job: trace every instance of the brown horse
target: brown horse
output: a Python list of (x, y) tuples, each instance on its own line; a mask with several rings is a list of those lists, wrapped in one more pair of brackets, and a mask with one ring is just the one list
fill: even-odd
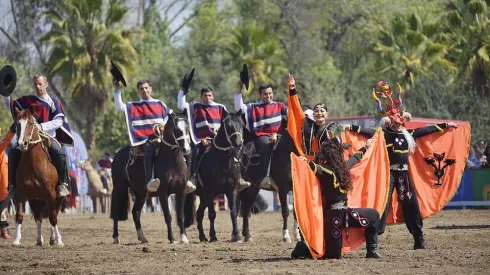
[(93, 208), (93, 213), (97, 213), (97, 201), (99, 201), (101, 208), (102, 213), (106, 213), (106, 199), (112, 191), (112, 181), (109, 185), (109, 190), (104, 191), (103, 182), (102, 184), (101, 176), (97, 170), (91, 165), (90, 160), (86, 160), (82, 161), (76, 162), (76, 166), (80, 168), (85, 171), (87, 176), (89, 185), (88, 188), (88, 194), (92, 200)]
[(37, 245), (43, 246), (43, 240), (41, 228), (42, 218), (48, 217), (52, 226), (50, 240), (50, 245), (64, 246), (57, 225), (57, 217), (64, 197), (57, 199), (56, 188), (58, 177), (56, 169), (49, 160), (49, 155), (47, 150), (50, 140), (47, 134), (39, 130), (39, 126), (33, 116), (33, 111), (28, 109), (16, 112), (17, 130), (17, 138), (18, 146), (22, 153), (16, 174), (16, 185), (14, 199), (16, 206), (16, 233), (13, 244), (20, 245), (21, 233), (21, 228), (24, 217), (25, 203), (28, 200), (36, 222), (38, 235), (37, 240)]

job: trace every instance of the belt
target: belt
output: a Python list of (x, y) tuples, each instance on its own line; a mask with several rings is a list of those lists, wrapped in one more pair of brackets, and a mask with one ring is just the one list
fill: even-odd
[(390, 170), (401, 171), (408, 171), (408, 164), (394, 164), (390, 165)]
[(346, 202), (344, 201), (340, 201), (336, 203), (331, 205), (330, 208), (330, 209), (335, 210), (341, 210), (349, 208), (346, 206)]

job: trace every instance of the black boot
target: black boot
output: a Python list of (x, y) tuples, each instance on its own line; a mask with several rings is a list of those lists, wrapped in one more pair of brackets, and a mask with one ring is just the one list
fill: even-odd
[(366, 247), (367, 252), (366, 254), (366, 258), (380, 258), (382, 257), (380, 253), (378, 251), (378, 239), (377, 226), (371, 226), (365, 229)]
[(19, 149), (15, 148), (11, 148), (9, 151), (8, 156), (8, 176), (10, 184), (10, 188), (15, 188), (16, 186), (16, 173), (17, 169), (20, 159), (22, 153)]
[(414, 237), (414, 250), (421, 249), (427, 249), (428, 247), (425, 243), (423, 236), (419, 236), (421, 237)]
[(291, 253), (291, 258), (294, 259), (312, 259), (311, 253), (310, 252), (307, 246), (304, 242), (300, 241), (298, 242), (297, 242), (295, 247)]
[(57, 193), (59, 197), (69, 196), (68, 175), (69, 175), (68, 170), (66, 155), (63, 149), (58, 142), (56, 142), (53, 137), (51, 141), (51, 145), (48, 150), (48, 151), (55, 167), (57, 171), (58, 177), (58, 184), (56, 188)]
[(238, 187), (238, 191), (241, 191), (251, 186), (251, 183), (243, 179), (241, 173), (241, 150), (235, 150), (234, 153), (233, 157), (233, 161), (235, 164), (236, 168), (238, 171), (238, 182), (239, 186)]

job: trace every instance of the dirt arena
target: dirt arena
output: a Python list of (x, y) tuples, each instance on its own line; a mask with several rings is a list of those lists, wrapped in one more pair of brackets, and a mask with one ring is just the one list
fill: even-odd
[[(187, 232), (190, 244), (168, 244), (162, 213), (147, 213), (143, 215), (142, 224), (150, 244), (144, 245), (138, 243), (132, 220), (120, 223), (121, 245), (112, 244), (112, 222), (107, 215), (71, 214), (62, 214), (60, 218), (60, 230), (66, 247), (58, 248), (46, 245), (42, 248), (35, 246), (36, 236), (36, 226), (31, 217), (27, 217), (24, 223), (21, 247), (13, 247), (10, 241), (0, 240), (0, 274), (345, 274), (460, 274), (490, 274), (490, 210), (452, 210), (443, 212), (425, 221), (426, 240), (431, 249), (412, 251), (412, 239), (403, 224), (389, 227), (384, 235), (380, 237), (380, 252), (384, 255), (383, 259), (365, 259), (365, 249), (361, 248), (339, 260), (290, 260), (289, 256), (294, 244), (281, 243), (281, 216), (279, 212), (254, 215), (251, 220), (253, 243), (230, 243), (231, 225), (228, 212), (220, 211), (217, 217), (217, 236), (220, 242), (209, 244), (199, 244), (196, 226), (192, 226)], [(44, 240), (49, 242), (49, 229), (45, 223), (43, 231)], [(149, 252), (143, 252), (143, 247), (148, 247)], [(209, 228), (205, 222), (205, 230)], [(15, 228), (11, 223), (11, 231)]]

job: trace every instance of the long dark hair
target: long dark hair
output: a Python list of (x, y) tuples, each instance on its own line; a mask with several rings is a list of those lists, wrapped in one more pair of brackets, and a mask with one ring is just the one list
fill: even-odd
[(341, 188), (348, 191), (352, 190), (352, 182), (347, 164), (344, 158), (344, 148), (341, 143), (336, 137), (332, 139), (328, 139), (321, 144), (320, 152), (317, 155), (317, 162), (321, 164), (325, 163), (333, 168), (336, 177), (339, 184)]

